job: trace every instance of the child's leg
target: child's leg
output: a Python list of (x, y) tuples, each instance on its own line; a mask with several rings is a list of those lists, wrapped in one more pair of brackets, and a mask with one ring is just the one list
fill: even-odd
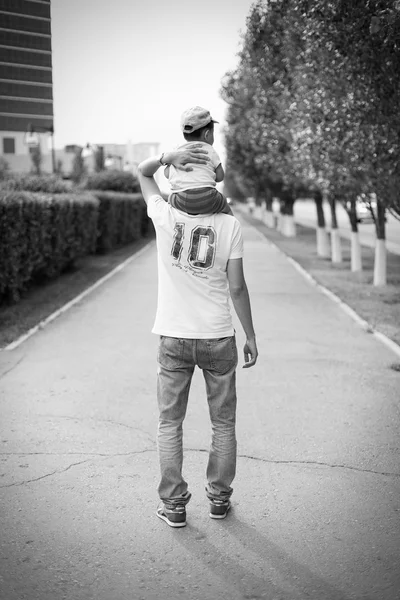
[(233, 217), (233, 213), (225, 197), (219, 191), (215, 189), (214, 192), (215, 192), (215, 196), (214, 200), (215, 206), (214, 210), (211, 212), (215, 213), (219, 213), (219, 212), (232, 215)]
[(171, 194), (168, 201), (175, 208), (192, 215), (201, 214), (212, 214), (222, 212), (230, 214), (233, 214), (225, 198), (219, 191), (214, 188), (194, 188), (196, 189), (186, 190), (182, 192), (176, 192)]
[(230, 206), (226, 201), (225, 204), (225, 205), (222, 211), (220, 212), (233, 216), (233, 214), (232, 210)]

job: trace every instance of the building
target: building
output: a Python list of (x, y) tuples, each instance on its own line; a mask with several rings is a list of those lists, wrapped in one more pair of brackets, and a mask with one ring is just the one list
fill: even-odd
[(141, 142), (133, 144), (129, 141), (126, 147), (126, 154), (125, 163), (127, 167), (129, 166), (133, 174), (137, 175), (137, 168), (138, 164), (150, 156), (155, 155), (159, 153), (160, 143), (158, 142)]
[(53, 120), (52, 56), (51, 35), (51, 23), (50, 0), (0, 0), (0, 153), (13, 171), (30, 171), (32, 166), (31, 154), (39, 147), (42, 155), (42, 171), (52, 172), (55, 167), (55, 155), (52, 151), (54, 127)]
[(146, 158), (159, 153), (160, 146), (159, 142), (144, 142), (132, 144), (131, 140), (126, 144), (98, 143), (92, 145), (88, 144), (85, 148), (75, 144), (66, 145), (63, 150), (55, 149), (56, 160), (60, 162), (62, 174), (67, 177), (70, 176), (73, 166), (74, 157), (76, 153), (84, 151), (86, 171), (91, 174), (95, 169), (94, 153), (96, 149), (101, 148), (103, 153), (105, 166), (106, 169), (116, 169), (132, 172), (136, 177), (138, 164)]
[(151, 155), (156, 155), (159, 151), (160, 144), (157, 142), (149, 142), (133, 143), (129, 140), (127, 144), (120, 144), (102, 143), (95, 145), (102, 148), (105, 160), (105, 167), (109, 169), (122, 169), (126, 171), (129, 171), (136, 175), (138, 164)]

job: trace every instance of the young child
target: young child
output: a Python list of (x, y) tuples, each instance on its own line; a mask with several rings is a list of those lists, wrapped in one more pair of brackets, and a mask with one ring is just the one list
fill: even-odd
[[(172, 165), (168, 165), (164, 172), (171, 185), (172, 190), (169, 196), (168, 201), (173, 207), (189, 214), (209, 214), (223, 212), (233, 215), (232, 211), (223, 195), (216, 188), (216, 183), (223, 181), (224, 177), (224, 171), (219, 156), (212, 146), (214, 142), (214, 123), (218, 122), (213, 120), (209, 111), (199, 106), (195, 106), (185, 111), (181, 118), (181, 129), (187, 143), (179, 146), (180, 149), (189, 148), (194, 144), (203, 143), (211, 160), (206, 164), (195, 164), (192, 171), (185, 171), (177, 169)], [(160, 161), (162, 163), (162, 155)]]

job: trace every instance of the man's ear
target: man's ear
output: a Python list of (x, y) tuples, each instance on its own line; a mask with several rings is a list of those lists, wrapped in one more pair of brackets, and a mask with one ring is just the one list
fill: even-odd
[(204, 133), (204, 139), (207, 140), (209, 135), (209, 130), (207, 129)]

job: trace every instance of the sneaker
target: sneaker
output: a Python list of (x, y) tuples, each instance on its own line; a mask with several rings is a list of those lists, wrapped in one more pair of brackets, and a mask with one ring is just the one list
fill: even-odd
[(186, 510), (184, 505), (178, 505), (172, 509), (167, 509), (162, 503), (157, 510), (156, 514), (159, 518), (163, 520), (171, 527), (177, 528), (186, 526)]
[(227, 515), (231, 507), (231, 503), (230, 500), (226, 501), (220, 500), (211, 500), (210, 503), (210, 511), (209, 516), (214, 519), (224, 519)]

